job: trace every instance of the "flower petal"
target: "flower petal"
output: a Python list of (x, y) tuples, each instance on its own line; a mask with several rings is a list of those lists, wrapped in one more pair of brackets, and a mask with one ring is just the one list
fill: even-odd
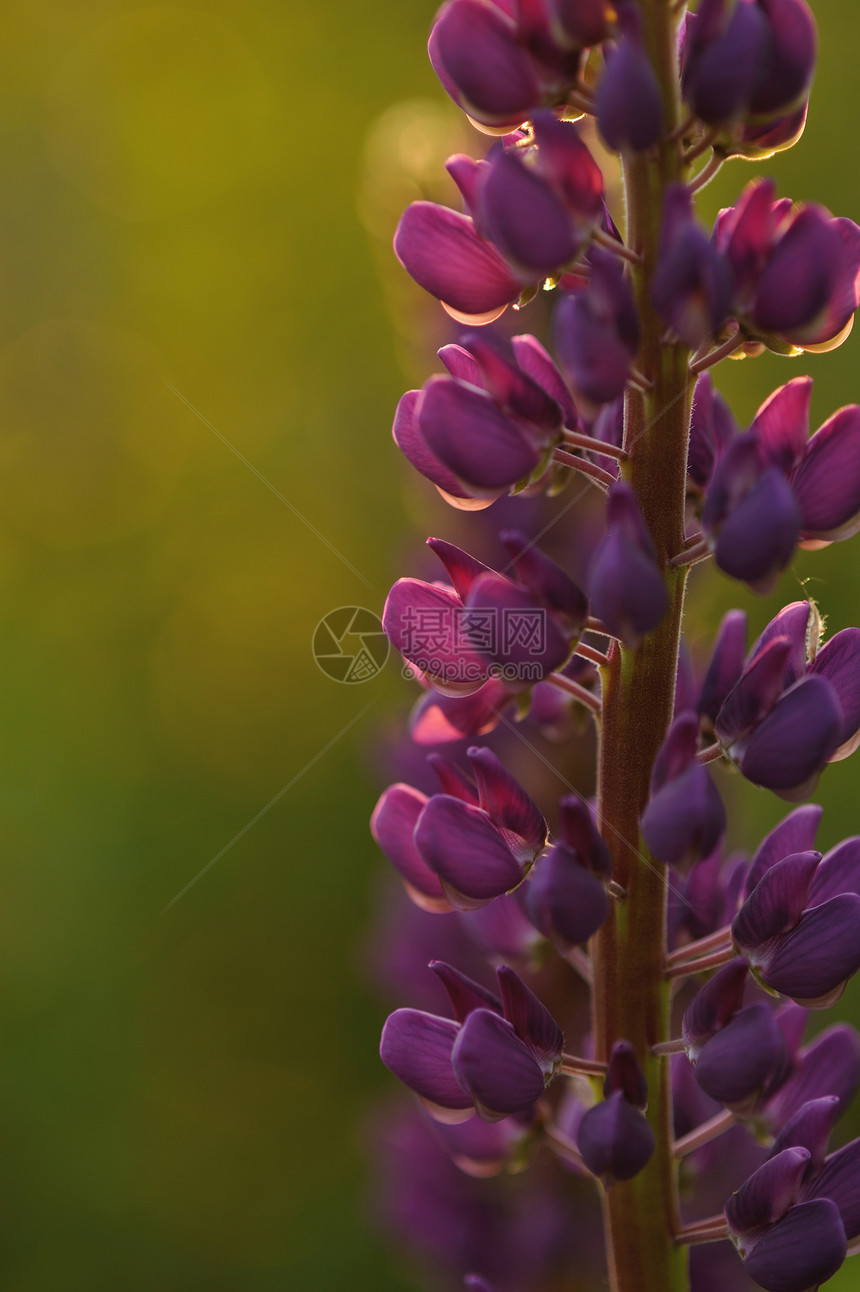
[(495, 248), (479, 236), (470, 217), (434, 203), (419, 201), (410, 205), (403, 214), (395, 234), (394, 248), (400, 262), (417, 283), (435, 297), (465, 315), (481, 315), (503, 307), (517, 299), (522, 287)]
[(817, 1200), (793, 1207), (782, 1221), (767, 1232), (760, 1240), (744, 1263), (745, 1272), (767, 1292), (808, 1292), (831, 1277), (842, 1266), (846, 1253), (846, 1238), (836, 1205)]
[(860, 895), (842, 894), (806, 912), (795, 929), (782, 940), (777, 951), (762, 970), (762, 976), (771, 988), (811, 1008), (817, 1007), (843, 985), (860, 967)]
[(415, 844), (424, 861), (439, 877), (448, 898), (456, 908), (466, 910), (489, 901), (516, 886), (523, 877), (523, 871), (485, 812), (458, 799), (445, 795), (437, 795), (430, 799), (419, 820), (415, 833)]
[(458, 1081), (469, 1093), (480, 1115), (490, 1120), (525, 1110), (541, 1097), (545, 1084), (541, 1069), (524, 1042), (518, 1038), (510, 1022), (491, 1011), (478, 1009), (470, 1014), (461, 1028), (452, 1051), (452, 1065)]
[(460, 1028), (456, 1022), (413, 1009), (398, 1009), (387, 1019), (383, 1029), (380, 1052), (383, 1063), (406, 1085), (424, 1098), (443, 1108), (458, 1109), (472, 1108), (472, 1100), (456, 1079), (451, 1062), (452, 1050)]
[(416, 824), (428, 800), (426, 795), (406, 784), (398, 783), (388, 788), (379, 799), (371, 819), (371, 833), (387, 858), (403, 878), (410, 896), (416, 905), (433, 912), (446, 912), (452, 909), (443, 892), (438, 876), (427, 866), (416, 849), (413, 839)]

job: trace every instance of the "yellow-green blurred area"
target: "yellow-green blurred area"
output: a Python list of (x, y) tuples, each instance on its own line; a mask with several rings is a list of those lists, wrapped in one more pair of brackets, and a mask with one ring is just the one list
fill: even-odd
[[(399, 270), (379, 253), (401, 194), (377, 156), (366, 180), (367, 136), (405, 148), (414, 169), (435, 161), (433, 140), (378, 119), (398, 101), (428, 96), (456, 131), (422, 50), (434, 3), (241, 0), (169, 6), (87, 0), (8, 0), (0, 20), (0, 738), (3, 862), (0, 884), (0, 1284), (6, 1292), (393, 1290), (415, 1286), (373, 1234), (367, 1215), (364, 1125), (374, 1092), (392, 1089), (376, 1058), (380, 1008), (368, 995), (360, 959), (379, 862), (365, 825), (376, 793), (371, 754), (375, 726), (409, 699), (393, 665), (366, 685), (337, 685), (318, 671), (309, 647), (317, 620), (339, 605), (380, 608), (409, 535), (404, 499), (443, 526), (422, 485), (408, 484), (388, 434), (394, 402), (407, 383), (408, 323), (388, 310), (406, 299)], [(854, 143), (860, 127), (854, 9), (830, 0), (816, 5), (825, 57), (804, 142), (773, 165), (781, 190), (860, 217)], [(816, 374), (815, 423), (860, 393), (857, 339), (836, 355), (792, 364), (771, 358), (732, 366), (722, 382), (746, 419), (773, 385), (805, 370)], [(856, 545), (801, 558), (781, 589), (791, 599), (804, 576), (836, 629), (859, 617), (860, 577)], [(832, 767), (822, 783), (827, 843), (859, 829), (856, 761)], [(729, 201), (752, 170), (737, 164), (708, 191), (708, 203)], [(723, 584), (697, 604), (711, 626), (737, 590)], [(748, 794), (757, 814), (750, 838), (782, 814), (774, 800)]]

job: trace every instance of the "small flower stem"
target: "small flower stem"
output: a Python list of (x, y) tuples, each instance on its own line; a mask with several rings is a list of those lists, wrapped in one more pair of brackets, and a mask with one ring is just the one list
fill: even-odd
[(675, 1243), (682, 1245), (695, 1245), (720, 1241), (729, 1238), (728, 1224), (723, 1216), (715, 1216), (710, 1221), (696, 1222), (691, 1225), (680, 1230), (675, 1236)]
[(594, 483), (606, 491), (615, 482), (615, 477), (608, 472), (585, 460), (556, 447), (553, 453), (554, 460), (586, 476)]
[(688, 190), (693, 195), (699, 193), (712, 180), (722, 167), (724, 159), (715, 152), (706, 164), (688, 184)]
[(726, 925), (713, 933), (677, 949), (667, 956), (667, 965), (681, 964), (697, 958), (712, 951), (721, 949), (731, 941), (731, 926)]
[(597, 229), (592, 235), (593, 241), (605, 249), (635, 265), (641, 264), (641, 258), (638, 253), (619, 241), (610, 234), (601, 229)]
[(717, 741), (696, 754), (696, 759), (699, 764), (707, 764), (718, 760), (722, 757), (723, 751), (721, 744)]
[[(688, 111), (683, 117), (680, 123), (668, 136), (669, 142), (678, 142), (693, 130), (696, 123), (696, 119), (693, 113)], [(686, 0), (682, 3), (672, 7), (680, 10), (686, 7)]]
[(622, 460), (627, 458), (626, 452), (621, 448), (604, 442), (586, 434), (569, 430), (565, 428), (563, 432), (564, 442), (578, 448)]
[(693, 360), (689, 366), (692, 373), (697, 374), (713, 366), (723, 359), (729, 356), (744, 344), (745, 339), (741, 330), (739, 328), (728, 340), (702, 357)]
[(633, 366), (630, 372), (628, 380), (630, 384), (637, 388), (641, 392), (646, 393), (652, 389), (653, 383)]
[(707, 539), (701, 540), (672, 557), (668, 563), (672, 568), (681, 568), (694, 565), (708, 558), (712, 555)]
[(577, 682), (558, 673), (551, 673), (544, 680), (553, 684), (560, 689), (575, 697), (579, 701), (597, 715), (601, 712), (602, 704), (600, 699)]
[(564, 1053), (561, 1058), (560, 1071), (566, 1075), (604, 1076), (606, 1072), (606, 1064), (595, 1060), (589, 1060)]
[(666, 967), (666, 978), (672, 978), (688, 976), (718, 967), (734, 958), (735, 952), (733, 946), (724, 949), (699, 958), (694, 961)]
[(725, 1132), (735, 1123), (734, 1115), (729, 1109), (724, 1109), (686, 1135), (678, 1139), (674, 1145), (674, 1153), (676, 1158), (681, 1159)]
[(686, 1048), (685, 1042), (681, 1037), (656, 1044), (652, 1048), (652, 1053), (664, 1057), (684, 1052)]
[(698, 142), (694, 144), (683, 154), (683, 163), (688, 166), (711, 147), (719, 132), (713, 127), (706, 130)]
[(563, 958), (580, 976), (588, 987), (592, 986), (593, 974), (590, 958), (579, 948), (573, 948), (562, 953)]
[(608, 657), (602, 652), (581, 642), (576, 647), (575, 654), (580, 657), (588, 660), (600, 667), (606, 667), (609, 662)]
[(561, 1158), (580, 1168), (586, 1174), (590, 1174), (578, 1150), (572, 1141), (555, 1127), (550, 1125), (544, 1125), (544, 1139), (546, 1144)]

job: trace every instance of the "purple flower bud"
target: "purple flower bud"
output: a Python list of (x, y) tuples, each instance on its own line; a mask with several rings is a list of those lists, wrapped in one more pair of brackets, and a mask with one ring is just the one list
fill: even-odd
[(740, 759), (740, 770), (749, 781), (765, 787), (790, 800), (808, 797), (814, 789), (821, 771), (837, 750), (843, 723), (843, 715), (834, 689), (823, 678), (808, 676), (784, 693), (771, 712), (751, 736)]
[(755, 954), (762, 945), (795, 927), (806, 907), (813, 876), (821, 859), (821, 854), (813, 851), (790, 854), (769, 868), (743, 904), (732, 925), (732, 936), (736, 946), (756, 964)]
[(421, 432), (432, 454), (448, 468), (466, 490), (472, 494), (496, 496), (532, 472), (540, 460), (541, 451), (519, 420), (515, 421), (502, 411), (489, 395), (473, 387), (438, 374), (429, 379), (416, 406), (415, 415)]
[(625, 1099), (623, 1091), (619, 1089), (585, 1112), (579, 1127), (578, 1138), (579, 1151), (589, 1170), (610, 1186), (613, 1182), (632, 1179), (645, 1167), (652, 1157), (655, 1146), (654, 1132), (642, 1113)]
[(641, 40), (638, 13), (626, 7), (619, 15), (627, 28), (614, 51), (609, 54), (597, 91), (596, 114), (599, 131), (609, 148), (618, 151), (642, 152), (657, 142), (663, 130), (663, 107), (659, 84)]
[(643, 521), (635, 494), (627, 483), (619, 482), (610, 488), (606, 532), (592, 559), (588, 580), (593, 613), (603, 620), (612, 634), (619, 637), (632, 649), (661, 622), (668, 607), (668, 594), (657, 564), (655, 548)]
[(832, 1096), (806, 1101), (784, 1125), (774, 1143), (770, 1156), (774, 1157), (787, 1148), (801, 1147), (809, 1152), (810, 1157), (807, 1172), (818, 1174), (824, 1166), (828, 1140), (839, 1106), (839, 1100)]
[(531, 1106), (542, 1095), (545, 1082), (541, 1068), (526, 1045), (518, 1038), (512, 1025), (493, 1011), (478, 1008), (470, 1013), (460, 1028), (451, 1050), (451, 1063), (456, 1079), (482, 1117), (492, 1120), (523, 1111)]
[(553, 113), (542, 111), (533, 115), (532, 128), (537, 147), (536, 168), (563, 200), (570, 216), (586, 231), (601, 226), (604, 210), (604, 183), (602, 171), (572, 123), (559, 121)]
[(493, 246), (479, 236), (470, 217), (430, 202), (418, 201), (409, 206), (402, 216), (395, 235), (394, 248), (400, 262), (417, 283), (462, 318), (484, 323), (497, 316), (520, 295), (521, 284)]
[(500, 151), (493, 156), (480, 188), (480, 224), (492, 242), (511, 265), (526, 278), (538, 279), (555, 273), (575, 258), (580, 247), (573, 225), (563, 203), (539, 174), (524, 163), (516, 153)]
[(591, 270), (588, 286), (577, 293), (563, 297), (558, 306), (554, 323), (555, 341), (561, 364), (579, 401), (595, 413), (599, 406), (612, 402), (623, 393), (639, 344), (640, 328), (632, 289), (615, 257), (595, 247), (590, 254)]
[(564, 1042), (562, 1033), (555, 1019), (539, 999), (510, 967), (502, 964), (496, 968), (504, 1016), (535, 1059), (547, 1081), (554, 1075), (561, 1060)]
[(449, 0), (437, 15), (428, 46), (431, 62), (443, 86), (456, 103), (474, 119), (490, 126), (517, 126), (528, 118), (532, 109), (540, 103), (541, 95), (535, 68), (526, 51), (520, 46), (515, 22), (496, 5), (482, 3), (478, 0)]
[[(564, 664), (571, 652), (571, 637), (552, 614), (540, 605), (534, 594), (502, 575), (490, 573), (475, 580), (466, 600), (467, 613), (462, 624), (464, 633), (477, 649), (485, 651), (500, 669), (505, 680), (534, 684)], [(488, 624), (496, 626), (495, 640), (488, 640)]]
[(809, 804), (793, 810), (762, 841), (750, 865), (743, 894), (748, 897), (766, 873), (779, 861), (793, 853), (807, 853), (812, 851), (823, 811), (821, 805)]
[(453, 1047), (459, 1033), (459, 1023), (413, 1009), (399, 1009), (388, 1018), (383, 1028), (380, 1053), (383, 1063), (406, 1085), (433, 1106), (433, 1111), (443, 1109), (472, 1115), (473, 1101), (454, 1075), (451, 1062)]
[(563, 797), (559, 802), (559, 825), (562, 838), (569, 848), (577, 853), (580, 863), (597, 876), (609, 879), (612, 873), (612, 862), (608, 846), (599, 831), (592, 810), (581, 796), (573, 794)]
[(511, 842), (514, 852), (524, 861), (533, 859), (545, 847), (547, 836), (547, 823), (536, 804), (490, 749), (473, 746), (467, 752), (477, 784), (479, 806)]
[(641, 1111), (647, 1108), (647, 1084), (633, 1048), (628, 1041), (620, 1040), (613, 1045), (610, 1055), (604, 1085), (604, 1094), (607, 1098), (617, 1091), (621, 1091), (628, 1103)]
[(415, 845), (429, 867), (438, 875), (447, 899), (457, 909), (468, 910), (481, 905), (514, 888), (521, 882), (525, 872), (501, 833), (483, 810), (446, 795), (436, 795), (428, 801), (415, 829)]
[(830, 1278), (842, 1266), (847, 1248), (844, 1228), (836, 1205), (823, 1199), (801, 1204), (792, 1208), (782, 1221), (770, 1228), (757, 1243), (744, 1261), (744, 1269), (750, 1277), (768, 1292), (805, 1292)]
[(582, 864), (578, 853), (562, 842), (554, 845), (535, 868), (525, 891), (526, 910), (535, 927), (565, 951), (584, 943), (599, 929), (609, 914), (610, 902), (604, 883)]
[(679, 184), (668, 187), (665, 199), (659, 258), (652, 283), (652, 299), (656, 309), (685, 344), (694, 349), (716, 334), (728, 317), (733, 287), (731, 272), (723, 255), (694, 220), (690, 193), (686, 185)]
[(850, 1241), (860, 1235), (860, 1140), (855, 1140), (827, 1158), (821, 1171), (808, 1191), (813, 1197), (825, 1199), (834, 1203), (838, 1208), (846, 1236)]
[(725, 1208), (726, 1219), (742, 1256), (746, 1256), (767, 1229), (783, 1218), (799, 1197), (803, 1179), (811, 1159), (810, 1151), (801, 1147), (789, 1147), (769, 1159), (751, 1175), (729, 1199)]
[(723, 618), (700, 695), (698, 705), (698, 713), (714, 722), (726, 698), (738, 681), (743, 671), (746, 652), (747, 620), (745, 612), (738, 610), (731, 610)]
[(759, 63), (759, 73), (750, 106), (751, 115), (760, 117), (784, 112), (796, 106), (799, 100), (805, 96), (811, 83), (817, 52), (817, 34), (813, 15), (804, 0), (756, 0), (757, 6), (767, 21), (768, 45)]
[(520, 531), (504, 531), (499, 535), (511, 559), (517, 579), (528, 588), (540, 604), (560, 619), (572, 633), (580, 634), (585, 625), (589, 610), (587, 599), (582, 591), (559, 566)]
[(707, 768), (696, 763), (698, 721), (695, 713), (685, 712), (675, 719), (662, 745), (655, 762), (651, 785), (651, 797), (640, 822), (642, 835), (652, 855), (667, 864), (683, 868), (708, 855), (717, 847), (726, 827), (726, 815), (722, 800)]
[(740, 1011), (702, 1047), (695, 1068), (696, 1081), (710, 1097), (741, 1113), (756, 1106), (760, 1096), (784, 1071), (786, 1064), (785, 1045), (771, 1008), (763, 1003), (755, 1003)]
[(697, 117), (711, 125), (727, 123), (747, 109), (760, 73), (760, 63), (769, 32), (763, 16), (756, 4), (738, 3), (732, 5), (723, 0), (703, 0), (697, 11), (686, 41), (682, 83), (684, 97)]

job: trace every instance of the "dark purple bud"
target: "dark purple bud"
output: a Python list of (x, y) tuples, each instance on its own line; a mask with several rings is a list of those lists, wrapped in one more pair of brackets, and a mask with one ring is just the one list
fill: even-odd
[(755, 326), (765, 332), (776, 332), (792, 338), (793, 334), (802, 333), (819, 319), (828, 302), (833, 283), (838, 277), (842, 263), (841, 242), (828, 217), (819, 207), (807, 206), (800, 210), (776, 243), (759, 283), (753, 315)]
[(817, 1175), (824, 1165), (829, 1136), (839, 1108), (839, 1099), (829, 1096), (808, 1101), (786, 1122), (775, 1141), (770, 1156), (776, 1156), (785, 1149), (799, 1147), (806, 1149), (810, 1154), (808, 1176)]
[(748, 975), (748, 964), (743, 958), (736, 958), (720, 968), (698, 992), (684, 1014), (682, 1025), (682, 1035), (691, 1062), (696, 1062), (703, 1047), (708, 1041), (727, 1025), (742, 1007)]
[(622, 1091), (618, 1089), (606, 1099), (586, 1111), (579, 1126), (578, 1139), (579, 1151), (589, 1170), (607, 1184), (632, 1179), (646, 1166), (653, 1154), (655, 1146), (654, 1132), (642, 1113), (626, 1100)]
[(604, 1094), (607, 1098), (616, 1091), (621, 1091), (628, 1103), (641, 1110), (645, 1110), (648, 1102), (647, 1083), (632, 1046), (626, 1040), (619, 1040), (613, 1046), (610, 1055), (604, 1085)]
[(478, 235), (471, 217), (423, 200), (410, 205), (403, 214), (395, 234), (394, 248), (400, 262), (418, 284), (461, 316), (486, 321), (488, 315), (495, 316), (519, 297), (521, 286), (495, 248)]
[(434, 912), (446, 912), (451, 909), (438, 877), (423, 860), (415, 846), (413, 837), (416, 824), (428, 800), (426, 795), (406, 784), (397, 784), (388, 788), (379, 799), (371, 819), (371, 831), (375, 840), (387, 858), (399, 873), (413, 902), (423, 909)]
[(628, 484), (620, 482), (610, 488), (606, 532), (592, 559), (588, 579), (593, 613), (603, 620), (612, 634), (620, 638), (632, 649), (661, 622), (668, 607), (668, 593), (657, 563), (653, 543), (644, 524), (635, 494)]
[(443, 86), (456, 103), (473, 118), (489, 126), (517, 126), (528, 118), (531, 110), (540, 103), (541, 94), (534, 66), (525, 50), (519, 45), (516, 24), (500, 7), (475, 0), (451, 0), (439, 11), (428, 45), (430, 60)]
[(564, 1041), (562, 1032), (555, 1019), (546, 1007), (509, 966), (502, 965), (497, 967), (497, 973), (504, 1015), (521, 1041), (526, 1045), (547, 1080), (553, 1076), (561, 1059)]
[(745, 611), (733, 610), (724, 615), (698, 702), (698, 712), (714, 722), (724, 702), (742, 674), (746, 653), (747, 619)]
[(659, 258), (652, 283), (652, 300), (656, 309), (685, 344), (694, 349), (716, 334), (728, 316), (733, 286), (731, 271), (723, 255), (693, 218), (691, 197), (687, 185), (677, 184), (669, 187), (666, 192)]
[(429, 800), (416, 826), (415, 845), (427, 864), (439, 877), (445, 894), (456, 909), (471, 910), (518, 886), (526, 871), (506, 839), (483, 810), (447, 795), (436, 795)]
[(727, 749), (743, 738), (772, 711), (783, 690), (786, 672), (792, 651), (792, 643), (788, 637), (777, 637), (769, 640), (763, 649), (755, 654), (720, 708), (715, 723), (715, 731), (720, 741)]
[(779, 861), (793, 853), (807, 853), (812, 851), (823, 811), (819, 804), (808, 804), (794, 810), (767, 835), (760, 845), (751, 863), (744, 890), (745, 896), (749, 896), (767, 871)]
[(588, 600), (582, 591), (556, 562), (547, 556), (536, 546), (535, 542), (519, 531), (504, 531), (499, 536), (511, 559), (517, 580), (527, 587), (541, 605), (560, 618), (571, 631), (582, 632), (588, 616)]
[(856, 404), (838, 410), (816, 433), (809, 442), (803, 460), (792, 477), (792, 485), (801, 513), (802, 538), (827, 542), (852, 537), (860, 528), (860, 409)]
[(451, 1062), (456, 1079), (468, 1094), (480, 1115), (489, 1121), (526, 1110), (542, 1096), (545, 1083), (542, 1071), (529, 1049), (517, 1036), (511, 1024), (494, 1012), (482, 1008), (472, 1011), (460, 1028), (452, 1049)]
[(502, 411), (490, 396), (470, 386), (440, 374), (428, 379), (416, 408), (416, 416), (421, 433), (432, 454), (471, 492), (496, 496), (530, 474), (541, 458), (539, 443), (528, 435), (522, 422), (514, 420)]
[(580, 863), (596, 875), (607, 879), (611, 877), (612, 863), (609, 849), (599, 830), (593, 813), (587, 802), (577, 794), (563, 796), (559, 803), (559, 826), (563, 840), (578, 856)]
[(741, 907), (732, 925), (732, 936), (736, 946), (746, 955), (753, 957), (760, 947), (779, 935), (788, 932), (796, 926), (806, 906), (813, 877), (822, 855), (814, 850), (790, 855), (769, 868)]
[(711, 125), (727, 123), (746, 109), (760, 74), (760, 63), (768, 35), (766, 23), (757, 5), (740, 2), (732, 6), (724, 0), (703, 0), (697, 11), (686, 45), (682, 85), (684, 97), (697, 117)]
[(443, 961), (430, 961), (429, 967), (439, 979), (448, 997), (456, 1021), (461, 1024), (471, 1011), (480, 1008), (488, 1008), (502, 1014), (501, 1001), (491, 992), (452, 966)]
[(750, 104), (750, 115), (761, 117), (791, 110), (808, 91), (814, 70), (817, 50), (817, 34), (813, 15), (804, 0), (757, 0), (757, 5), (766, 19), (768, 30), (767, 46), (759, 63), (757, 80)]
[(738, 432), (737, 424), (725, 399), (713, 389), (710, 372), (704, 372), (698, 378), (694, 389), (688, 457), (688, 476), (703, 489), (708, 485), (717, 461)]
[(562, 630), (556, 618), (537, 602), (533, 594), (502, 575), (487, 574), (475, 581), (466, 600), (467, 613), (462, 622), (463, 632), (475, 649), (496, 662), (504, 679), (513, 685), (534, 684), (564, 664), (571, 652), (570, 636)]
[(695, 1066), (696, 1081), (710, 1097), (730, 1107), (742, 1110), (755, 1102), (762, 1091), (785, 1070), (786, 1056), (783, 1038), (770, 1006), (758, 1002), (739, 1012), (703, 1046)]
[(826, 679), (834, 689), (842, 714), (842, 722), (838, 737), (838, 747), (830, 761), (836, 761), (848, 756), (857, 747), (860, 724), (860, 628), (847, 628), (836, 634), (816, 655), (810, 669), (811, 674)]
[(383, 1063), (407, 1086), (432, 1104), (444, 1109), (472, 1111), (472, 1100), (455, 1077), (452, 1067), (452, 1050), (460, 1029), (456, 1022), (413, 1009), (398, 1009), (387, 1019), (383, 1029), (380, 1052)]
[(769, 789), (789, 800), (807, 797), (813, 790), (820, 773), (837, 749), (844, 719), (834, 688), (822, 677), (810, 676), (797, 683), (783, 695), (770, 714), (752, 735), (740, 761), (740, 771), (751, 782)]
[(848, 1241), (857, 1237), (860, 1232), (860, 1140), (856, 1139), (827, 1158), (821, 1173), (814, 1182), (810, 1191), (813, 1197), (827, 1199), (833, 1202), (838, 1208)]
[(801, 462), (807, 452), (809, 437), (809, 414), (812, 380), (808, 375), (794, 379), (773, 392), (759, 409), (750, 429), (755, 433), (762, 460), (788, 473)]
[(639, 35), (638, 23), (634, 23), (629, 10), (624, 13), (630, 27), (611, 53), (607, 52), (606, 64), (597, 90), (596, 113), (598, 128), (609, 148), (616, 151), (642, 152), (657, 142), (663, 130), (663, 105), (659, 84)]
[(842, 1266), (846, 1253), (845, 1233), (837, 1207), (825, 1200), (816, 1200), (793, 1207), (782, 1220), (763, 1235), (744, 1262), (745, 1272), (767, 1292), (808, 1292), (831, 1277)]
[(571, 295), (563, 296), (556, 311), (554, 326), (555, 342), (561, 365), (578, 397), (594, 412), (601, 406), (617, 399), (623, 392), (639, 346), (640, 328), (633, 292), (616, 257), (595, 247), (590, 254), (591, 271), (587, 287)]
[(651, 798), (640, 821), (640, 828), (647, 847), (654, 857), (667, 864), (683, 869), (692, 865), (702, 857), (709, 855), (718, 845), (726, 826), (726, 813), (718, 790), (707, 768), (693, 762), (684, 773), (668, 783)]
[(759, 952), (758, 972), (769, 987), (793, 999), (807, 1008), (823, 1008), (829, 1006), (841, 994), (846, 982), (860, 967), (860, 941), (856, 935), (860, 923), (860, 895), (843, 894), (805, 912), (794, 930), (779, 941), (776, 948), (765, 957)]
[(525, 890), (526, 910), (535, 927), (565, 951), (586, 942), (602, 925), (609, 913), (610, 901), (604, 883), (581, 863), (579, 854), (560, 842), (555, 845), (534, 869)]

